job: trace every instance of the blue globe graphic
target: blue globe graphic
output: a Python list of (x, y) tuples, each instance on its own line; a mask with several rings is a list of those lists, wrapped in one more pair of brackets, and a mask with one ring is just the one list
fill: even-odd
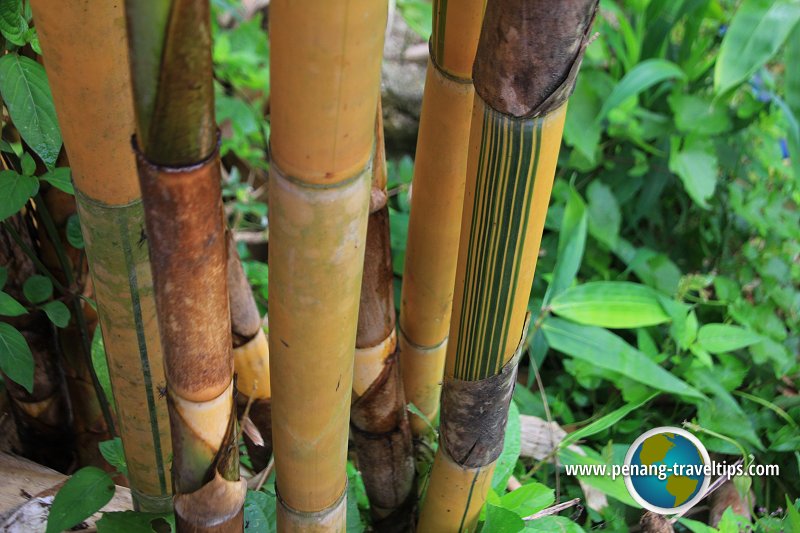
[[(702, 473), (702, 467), (705, 463), (700, 451), (691, 440), (682, 435), (665, 431), (650, 436), (639, 444), (632, 455), (630, 464), (635, 467), (652, 466), (661, 469), (663, 479), (659, 479), (659, 475), (630, 475), (631, 486), (641, 498), (651, 505), (665, 509), (676, 508), (688, 502), (698, 494), (701, 489), (706, 476)], [(694, 465), (692, 471), (687, 471), (685, 466), (681, 476), (675, 465)]]

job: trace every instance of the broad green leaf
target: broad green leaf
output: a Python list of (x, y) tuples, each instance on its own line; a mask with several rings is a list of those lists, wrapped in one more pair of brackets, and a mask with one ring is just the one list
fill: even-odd
[(615, 248), (620, 231), (622, 218), (618, 202), (611, 189), (601, 181), (596, 180), (591, 182), (587, 189), (588, 211), (589, 221), (588, 228), (591, 235), (611, 249)]
[(519, 411), (514, 400), (510, 404), (503, 449), (497, 461), (492, 480), (492, 487), (499, 492), (502, 492), (505, 488), (519, 457), (521, 447), (520, 438), (520, 424)]
[(764, 65), (776, 54), (800, 19), (800, 4), (795, 0), (744, 0), (737, 10), (721, 44), (714, 72), (714, 86), (717, 93), (723, 93), (745, 81)]
[(0, 315), (12, 317), (24, 315), (28, 312), (20, 303), (11, 296), (4, 292), (0, 292)]
[(57, 121), (51, 93), (43, 67), (32, 59), (13, 53), (0, 57), (0, 92), (15, 126), (26, 143), (38, 154), (48, 167), (52, 167), (55, 163), (62, 145), (61, 133)]
[(667, 322), (670, 318), (661, 305), (656, 291), (644, 285), (628, 282), (612, 282), (598, 281), (572, 287), (555, 297), (550, 303), (550, 308), (555, 314), (581, 324), (613, 328), (633, 328), (649, 326)]
[(571, 285), (580, 267), (583, 257), (585, 247), (588, 221), (588, 217), (583, 199), (574, 189), (570, 189), (570, 194), (567, 200), (559, 232), (558, 252), (556, 264), (554, 268), (552, 280), (545, 295), (543, 305), (547, 305), (550, 300)]
[(761, 336), (751, 331), (741, 327), (724, 324), (706, 324), (699, 329), (697, 336), (697, 342), (702, 348), (711, 353), (717, 353), (728, 352), (743, 348), (760, 342), (764, 339)]
[(274, 494), (258, 491), (248, 490), (244, 506), (245, 533), (274, 533), (276, 530), (276, 498)]
[(28, 200), (38, 192), (39, 188), (39, 182), (36, 177), (24, 176), (13, 171), (8, 170), (0, 171), (0, 220), (5, 219), (14, 214), (24, 207)]
[(656, 389), (696, 398), (704, 398), (701, 393), (653, 362), (644, 354), (635, 349), (621, 338), (607, 330), (598, 327), (578, 325), (562, 319), (549, 317), (544, 321), (542, 328), (549, 345), (553, 348), (578, 359), (586, 361), (598, 367), (622, 374), (649, 387)]
[(566, 447), (573, 443), (603, 431), (613, 426), (623, 419), (630, 413), (656, 397), (659, 394), (652, 394), (641, 401), (629, 403), (603, 416), (591, 423), (578, 430), (568, 434), (559, 445), (562, 447)]
[(545, 516), (538, 519), (526, 522), (525, 532), (535, 531), (550, 533), (585, 533), (585, 530), (578, 524), (566, 517), (560, 516)]
[(52, 170), (39, 177), (40, 180), (45, 181), (57, 188), (69, 194), (74, 194), (74, 188), (71, 179), (71, 171), (69, 167), (60, 167)]
[(790, 526), (792, 531), (800, 531), (800, 513), (794, 503), (790, 499), (787, 494), (786, 499), (787, 516), (786, 521)]
[(128, 477), (128, 470), (121, 439), (118, 437), (113, 438), (113, 439), (105, 441), (99, 443), (99, 450), (106, 461), (118, 471)]
[(643, 283), (671, 296), (676, 293), (681, 277), (681, 271), (668, 256), (645, 247), (637, 248), (624, 239), (620, 238), (613, 252), (621, 258)]
[(68, 325), (70, 318), (70, 313), (66, 305), (59, 300), (53, 300), (43, 305), (42, 308), (51, 322), (60, 328), (64, 328)]
[(23, 45), (25, 41), (24, 37), (29, 28), (27, 23), (23, 15), (23, 2), (19, 0), (0, 0), (0, 33), (10, 42), (19, 46)]
[(132, 511), (123, 511), (121, 512), (105, 512), (96, 524), (98, 533), (153, 533), (157, 532), (161, 533), (172, 532), (176, 530), (174, 515), (170, 514), (161, 514)]
[(99, 510), (109, 502), (115, 493), (115, 485), (107, 473), (97, 467), (89, 466), (76, 471), (55, 496), (48, 518), (46, 533), (56, 533), (72, 528)]
[(686, 133), (695, 133), (701, 135), (717, 135), (729, 130), (732, 126), (732, 122), (728, 114), (727, 109), (717, 102), (694, 94), (675, 93), (669, 97), (669, 102), (674, 114), (675, 123), (679, 131)]
[(16, 328), (4, 322), (0, 322), (0, 370), (10, 379), (31, 393), (33, 392), (34, 365), (33, 356), (25, 338)]
[(107, 359), (100, 327), (96, 327), (93, 336), (91, 348), (91, 355), (92, 363), (95, 373), (107, 400), (110, 402), (113, 409), (115, 406), (115, 401), (110, 382), (110, 377)]
[(427, 42), (432, 33), (433, 15), (430, 3), (422, 0), (397, 0), (397, 7), (403, 18), (410, 28)]
[(578, 77), (573, 95), (570, 98), (564, 130), (564, 141), (581, 153), (591, 166), (595, 165), (597, 150), (601, 136), (601, 125), (595, 120), (602, 105), (600, 98), (596, 93), (596, 88), (585, 75), (590, 73), (585, 71)]
[(521, 518), (513, 512), (504, 508), (487, 503), (486, 508), (486, 517), (482, 531), (497, 533), (518, 533), (525, 529), (525, 524)]
[(602, 120), (612, 110), (628, 99), (666, 80), (673, 79), (685, 79), (685, 74), (678, 65), (663, 59), (648, 59), (638, 64), (623, 77), (603, 104), (597, 120)]
[(718, 530), (709, 526), (702, 522), (685, 518), (680, 518), (679, 523), (686, 527), (690, 531), (693, 533), (718, 533)]
[(22, 174), (26, 176), (33, 176), (36, 170), (36, 163), (32, 156), (28, 152), (24, 152), (20, 160), (22, 170)]
[(532, 482), (504, 495), (499, 499), (502, 507), (513, 512), (521, 517), (525, 517), (547, 508), (555, 502), (554, 490), (540, 483)]
[(23, 292), (25, 296), (31, 303), (36, 304), (40, 303), (50, 298), (53, 292), (53, 285), (50, 279), (41, 275), (32, 275), (23, 283)]
[(716, 188), (718, 171), (718, 162), (712, 143), (704, 139), (702, 140), (687, 140), (680, 149), (677, 139), (672, 144), (673, 148), (670, 152), (669, 167), (682, 181), (686, 191), (696, 204), (705, 209), (709, 207), (707, 201), (713, 194)]
[(79, 218), (77, 213), (73, 213), (67, 220), (66, 233), (67, 240), (71, 246), (77, 249), (84, 249), (84, 241), (81, 229)]

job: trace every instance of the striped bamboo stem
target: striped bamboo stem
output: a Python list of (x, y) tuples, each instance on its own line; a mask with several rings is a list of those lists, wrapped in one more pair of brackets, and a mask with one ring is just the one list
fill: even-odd
[[(81, 222), (118, 415), (118, 429), (124, 448), (135, 507), (144, 511), (163, 512), (171, 509), (169, 458), (171, 451), (166, 401), (158, 391), (165, 383), (161, 345), (157, 328), (154, 296), (135, 159), (129, 148), (134, 122), (126, 32), (122, 20), (124, 13), (122, 4), (97, 0), (65, 4), (51, 0), (32, 0), (32, 8), (65, 144), (70, 160)], [(81, 28), (81, 39), (75, 40), (75, 28)]]
[(381, 110), (379, 104), (376, 125), (376, 139), (372, 170), (372, 186), (357, 331), (353, 388), (354, 398), (351, 410), (351, 431), (366, 492), (369, 499), (374, 529), (384, 531), (408, 531), (412, 518), (414, 477), (415, 473), (411, 435), (396, 345), (394, 294), (388, 205), (386, 188), (387, 182)]
[(232, 338), (227, 281), (227, 241), (222, 205), (217, 131), (215, 126), (209, 0), (178, 0), (155, 2), (130, 0), (126, 4), (136, 127), (135, 147), (150, 253), (159, 330), (163, 347), (173, 454), (172, 469), (176, 523), (179, 531), (242, 531), (246, 483), (239, 478), (237, 431), (233, 390)]
[(272, 453), (271, 436), (271, 392), (269, 374), (269, 358), (268, 341), (262, 326), (262, 321), (250, 286), (242, 266), (233, 235), (228, 231), (228, 285), (231, 316), (234, 367), (237, 375), (236, 386), (237, 392), (237, 409), (239, 417), (247, 416), (260, 435), (261, 442), (257, 442), (244, 426), (243, 436), (254, 471), (258, 472), (266, 469)]
[[(434, 20), (415, 160), (410, 216), (400, 311), (400, 333), (399, 340), (403, 377), (407, 399), (433, 422), (438, 412), (455, 278), (461, 214), (467, 170), (467, 154), (474, 91), (471, 78), (472, 66), (480, 32), (485, 0), (434, 0)], [(410, 422), (415, 435), (424, 432), (430, 425), (424, 420), (412, 415)]]
[(472, 118), (467, 179), (451, 326), (443, 385), (440, 441), (420, 519), (419, 532), (473, 531), (491, 482), (496, 461), (502, 451), (507, 414), (527, 326), (527, 309), (566, 113), (566, 105), (582, 59), (598, 0), (572, 0), (555, 4), (546, 0), (495, 0), (488, 3), (473, 71), (476, 95)]
[(277, 479), (279, 531), (345, 531), (346, 461), (356, 331), (369, 205), (372, 152), (387, 4), (380, 0), (273, 0), (270, 6), (271, 76), (271, 168), (269, 186), (270, 244), (269, 301), (273, 439)]

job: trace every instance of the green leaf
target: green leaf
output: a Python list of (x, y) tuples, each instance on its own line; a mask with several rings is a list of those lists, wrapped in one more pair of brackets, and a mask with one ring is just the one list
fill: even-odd
[(536, 531), (550, 533), (556, 532), (559, 533), (585, 533), (585, 530), (579, 525), (568, 518), (560, 516), (546, 516), (538, 519), (526, 522), (526, 531)]
[(0, 33), (13, 44), (20, 46), (26, 43), (24, 37), (28, 29), (28, 25), (23, 15), (23, 2), (19, 0), (0, 0)]
[(786, 495), (786, 503), (787, 515), (786, 519), (788, 522), (791, 531), (800, 531), (800, 513), (793, 502), (790, 499), (788, 495)]
[(29, 393), (33, 393), (34, 361), (32, 353), (24, 336), (14, 327), (4, 322), (0, 322), (0, 370), (10, 379), (27, 390)]
[(601, 181), (596, 180), (591, 182), (586, 191), (587, 196), (589, 221), (588, 228), (591, 235), (611, 249), (615, 248), (620, 232), (622, 218), (618, 202), (611, 189)]
[(580, 152), (591, 165), (595, 164), (597, 150), (601, 136), (601, 125), (595, 120), (599, 112), (601, 105), (600, 97), (595, 92), (596, 88), (584, 74), (589, 73), (585, 71), (578, 77), (573, 94), (570, 98), (564, 130), (564, 139), (566, 143)]
[(551, 347), (577, 359), (586, 361), (598, 367), (619, 373), (652, 388), (696, 398), (705, 398), (701, 393), (653, 362), (644, 354), (635, 349), (621, 338), (607, 330), (598, 327), (578, 325), (561, 319), (549, 317), (543, 322), (542, 329), (548, 342)]
[(258, 491), (248, 490), (244, 506), (245, 533), (274, 533), (276, 530), (276, 498), (274, 494)]
[(718, 530), (698, 521), (685, 518), (680, 518), (679, 523), (686, 527), (690, 531), (693, 533), (718, 533)]
[(106, 461), (118, 471), (127, 477), (128, 475), (128, 470), (121, 439), (118, 437), (113, 438), (113, 439), (105, 441), (99, 443), (99, 450)]
[[(613, 480), (610, 476), (588, 476), (575, 476), (580, 480), (584, 482), (588, 485), (616, 499), (625, 504), (637, 508), (641, 507), (632, 499), (626, 487), (622, 475)], [(586, 454), (584, 455), (580, 454), (573, 446), (568, 448), (561, 448), (559, 452), (559, 458), (562, 465), (599, 465), (608, 464), (594, 451), (586, 447), (579, 448)]]
[(571, 285), (575, 278), (582, 262), (586, 241), (588, 218), (583, 200), (575, 190), (571, 189), (565, 208), (560, 228), (556, 265), (553, 272), (553, 277), (545, 295), (543, 305), (547, 305), (550, 300)]
[(99, 510), (109, 502), (115, 493), (115, 485), (107, 473), (97, 467), (89, 466), (77, 471), (64, 485), (55, 496), (48, 518), (46, 533), (56, 533), (72, 528)]
[(525, 524), (521, 518), (515, 513), (504, 508), (486, 503), (486, 519), (482, 531), (497, 533), (518, 533), (525, 529)]
[(714, 71), (714, 85), (716, 93), (723, 93), (745, 81), (764, 65), (776, 54), (800, 19), (800, 4), (794, 0), (744, 0), (735, 14), (722, 42)]
[(410, 28), (427, 42), (432, 34), (433, 14), (430, 3), (423, 0), (397, 0), (397, 7), (403, 18)]
[(761, 342), (764, 339), (759, 335), (751, 331), (741, 327), (724, 324), (706, 324), (699, 329), (697, 336), (697, 342), (702, 348), (711, 353), (717, 353), (730, 352), (739, 349)]
[(712, 144), (706, 140), (687, 140), (682, 148), (678, 148), (679, 144), (676, 138), (673, 143), (673, 148), (670, 153), (669, 166), (670, 170), (680, 178), (687, 192), (697, 205), (705, 209), (709, 207), (707, 201), (713, 194), (716, 188), (718, 171), (718, 161)]
[(0, 220), (5, 219), (21, 210), (25, 205), (29, 199), (37, 193), (39, 189), (39, 181), (34, 177), (22, 175), (10, 170), (0, 171)]
[(679, 131), (686, 133), (695, 133), (701, 135), (715, 135), (723, 133), (731, 129), (732, 122), (726, 109), (716, 102), (697, 95), (675, 93), (669, 97), (669, 102), (674, 114), (674, 120)]
[(554, 490), (540, 483), (532, 482), (504, 495), (499, 499), (502, 507), (522, 517), (529, 516), (550, 506), (555, 502)]
[(515, 466), (519, 456), (521, 448), (520, 437), (520, 424), (519, 411), (516, 404), (513, 400), (510, 404), (503, 449), (497, 461), (492, 480), (492, 488), (502, 493), (506, 486)]
[(48, 182), (53, 186), (69, 194), (74, 194), (74, 188), (71, 179), (71, 171), (69, 167), (60, 167), (49, 171), (43, 175), (39, 177), (40, 180)]
[(24, 315), (28, 312), (20, 303), (11, 296), (4, 292), (0, 292), (0, 315), (12, 317)]
[(91, 355), (92, 363), (95, 373), (107, 400), (111, 403), (113, 409), (115, 406), (115, 402), (110, 382), (110, 377), (107, 359), (100, 327), (96, 327), (93, 336), (91, 348)]
[(28, 152), (24, 152), (20, 160), (21, 165), (22, 169), (22, 174), (26, 176), (33, 176), (36, 170), (36, 163), (32, 156)]
[(121, 512), (105, 512), (96, 524), (98, 533), (152, 533), (157, 532), (162, 533), (176, 531), (174, 515), (168, 514), (147, 513), (134, 511), (123, 511)]
[(70, 314), (69, 310), (65, 304), (59, 300), (53, 300), (42, 306), (42, 308), (51, 322), (60, 328), (65, 328), (68, 324), (70, 320)]
[(628, 99), (635, 96), (665, 80), (674, 79), (685, 79), (686, 75), (678, 65), (663, 59), (648, 59), (638, 64), (623, 77), (606, 100), (603, 105), (597, 119), (599, 121), (606, 117), (608, 113)]
[(615, 425), (633, 411), (655, 398), (659, 394), (652, 394), (641, 401), (629, 403), (607, 414), (578, 430), (568, 434), (561, 442), (559, 446), (564, 447), (583, 439), (601, 432)]
[(628, 282), (612, 282), (598, 281), (572, 287), (554, 298), (550, 303), (550, 308), (555, 314), (581, 324), (613, 328), (633, 328), (649, 326), (667, 322), (670, 318), (661, 305), (656, 291), (644, 285)]
[(53, 292), (53, 285), (50, 279), (41, 275), (31, 275), (24, 283), (23, 288), (23, 292), (25, 296), (31, 303), (36, 304), (40, 303), (50, 298)]
[(26, 143), (38, 154), (48, 167), (52, 167), (55, 163), (62, 145), (62, 137), (57, 121), (52, 97), (44, 69), (41, 65), (29, 58), (13, 53), (0, 57), (0, 92), (15, 126)]
[(71, 246), (77, 249), (84, 249), (84, 240), (82, 234), (79, 218), (76, 212), (67, 219), (66, 234), (67, 240)]

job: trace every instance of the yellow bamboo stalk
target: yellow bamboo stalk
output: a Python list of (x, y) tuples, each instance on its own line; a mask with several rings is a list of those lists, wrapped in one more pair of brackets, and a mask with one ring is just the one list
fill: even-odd
[(527, 328), (527, 308), (566, 115), (566, 102), (572, 91), (598, 1), (584, 0), (554, 4), (545, 0), (496, 0), (488, 4), (473, 72), (476, 92), (469, 146), (469, 157), (451, 326), (445, 367), (439, 449), (435, 459), (418, 529), (421, 533), (474, 531), (480, 510), (486, 498), (495, 464), (502, 450), (508, 409)]
[[(400, 332), (399, 339), (404, 383), (407, 399), (432, 421), (437, 416), (450, 320), (462, 208), (467, 169), (467, 150), (474, 93), (471, 71), (479, 36), (485, 0), (436, 0), (433, 7), (434, 19), (415, 161), (409, 225), (400, 310)], [(418, 435), (428, 428), (427, 422), (413, 415), (410, 420), (413, 432)]]
[[(123, 4), (96, 0), (66, 4), (52, 0), (33, 0), (31, 3), (64, 141), (70, 160), (82, 226), (118, 414), (118, 429), (123, 443), (135, 507), (144, 511), (163, 512), (171, 509), (169, 458), (171, 452), (166, 401), (158, 391), (165, 383), (162, 355), (157, 326), (147, 246), (143, 240), (144, 220), (134, 157), (130, 150), (130, 136), (134, 127)], [(76, 28), (80, 28), (80, 39), (75, 38)]]
[(270, 5), (271, 135), (272, 162), (270, 176), (270, 370), (272, 378), (273, 438), (279, 500), (278, 523), (279, 531), (345, 531), (346, 483), (345, 468), (356, 328), (369, 202), (375, 111), (377, 107), (381, 56), (387, 7), (381, 0), (332, 0), (322, 3), (311, 0), (274, 0)]

